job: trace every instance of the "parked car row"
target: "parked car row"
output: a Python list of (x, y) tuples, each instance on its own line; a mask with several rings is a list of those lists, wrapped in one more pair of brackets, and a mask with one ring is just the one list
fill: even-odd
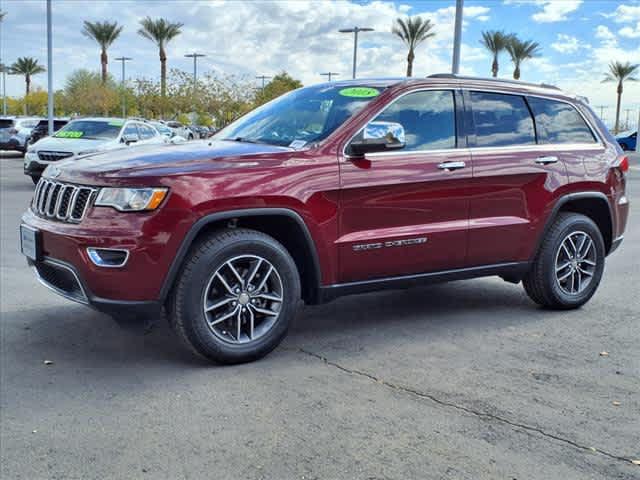
[[(9, 116), (0, 118), (0, 150), (13, 150), (25, 153), (30, 145), (34, 144), (41, 139), (48, 136), (48, 120), (40, 117), (21, 117)], [(150, 121), (143, 119), (131, 119), (151, 125), (163, 136), (169, 139), (180, 136), (186, 140), (203, 139), (211, 137), (217, 130), (212, 127), (197, 125), (186, 126), (177, 121)], [(57, 132), (70, 122), (70, 118), (54, 118), (53, 133)]]
[(91, 154), (133, 146), (168, 143), (180, 143), (186, 141), (184, 137), (161, 132), (153, 123), (142, 120), (124, 120), (120, 118), (83, 118), (71, 121), (64, 126), (52, 136), (43, 138), (28, 147), (24, 160), (24, 173), (32, 178), (33, 182), (37, 183), (45, 168), (49, 165), (60, 160), (86, 156)]

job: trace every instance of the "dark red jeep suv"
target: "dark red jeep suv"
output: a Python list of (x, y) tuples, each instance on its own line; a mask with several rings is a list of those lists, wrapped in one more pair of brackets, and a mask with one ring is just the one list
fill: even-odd
[(512, 283), (522, 282), (531, 299), (544, 307), (566, 309), (581, 306), (594, 294), (602, 277), (606, 256), (620, 245), (629, 211), (624, 178), (629, 164), (616, 142), (584, 101), (550, 86), (436, 74), (426, 79), (359, 80), (328, 83), (299, 89), (258, 108), (205, 141), (102, 153), (49, 166), (36, 188), (32, 204), (21, 220), (21, 246), (40, 281), (61, 295), (111, 314), (159, 318), (165, 311), (178, 335), (199, 354), (224, 364), (252, 360), (269, 353), (283, 338), (301, 300), (311, 305), (346, 294), (439, 281), (496, 275)]

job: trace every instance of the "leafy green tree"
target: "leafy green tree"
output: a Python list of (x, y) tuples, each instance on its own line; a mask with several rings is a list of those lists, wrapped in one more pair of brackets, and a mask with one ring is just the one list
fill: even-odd
[(168, 42), (180, 34), (183, 24), (179, 22), (171, 22), (165, 19), (152, 20), (149, 16), (140, 21), (141, 28), (137, 31), (140, 35), (154, 42), (158, 47), (161, 66), (161, 83), (160, 88), (161, 96), (165, 98), (166, 92), (166, 81), (167, 77), (166, 64), (167, 58), (165, 48)]
[(540, 56), (541, 52), (540, 45), (536, 42), (530, 40), (524, 41), (519, 40), (514, 34), (507, 40), (506, 49), (509, 53), (514, 66), (513, 78), (519, 81), (521, 72), (520, 67), (525, 60)]
[(30, 92), (31, 80), (32, 76), (46, 71), (46, 69), (38, 63), (38, 60), (30, 57), (20, 57), (9, 67), (9, 74), (24, 75), (25, 79), (25, 95), (28, 96)]
[(103, 83), (106, 83), (108, 74), (107, 67), (108, 63), (107, 48), (116, 40), (123, 30), (123, 26), (119, 26), (117, 22), (94, 22), (84, 21), (84, 26), (82, 32), (83, 35), (96, 41), (101, 46), (101, 63), (102, 79)]
[(629, 62), (623, 63), (618, 61), (614, 61), (609, 64), (609, 72), (605, 74), (604, 82), (617, 82), (617, 98), (616, 117), (614, 131), (617, 135), (619, 128), (621, 104), (621, 99), (623, 91), (623, 85), (625, 81), (638, 81), (639, 79), (634, 75), (639, 72), (640, 64), (636, 64), (634, 65)]
[(101, 115), (118, 114), (120, 105), (120, 98), (118, 88), (116, 84), (110, 76), (104, 84), (99, 73), (86, 70), (77, 70), (67, 78), (64, 91), (64, 110), (70, 114), (91, 115)]
[(407, 19), (397, 18), (392, 28), (392, 33), (399, 37), (405, 44), (408, 48), (407, 63), (407, 68), (406, 73), (407, 77), (411, 77), (413, 70), (413, 64), (415, 57), (415, 49), (424, 41), (435, 36), (434, 27), (430, 20), (418, 16), (416, 17), (407, 17)]
[(506, 34), (502, 31), (482, 31), (482, 39), (480, 42), (493, 56), (493, 61), (491, 70), (494, 78), (498, 76), (499, 66), (498, 58), (500, 53), (506, 50), (507, 45), (513, 36), (512, 34)]
[(303, 85), (300, 81), (291, 77), (288, 73), (283, 71), (277, 75), (275, 75), (271, 81), (265, 85), (264, 89), (259, 90), (256, 96), (256, 103), (259, 105), (263, 104), (284, 94), (292, 90), (303, 87)]

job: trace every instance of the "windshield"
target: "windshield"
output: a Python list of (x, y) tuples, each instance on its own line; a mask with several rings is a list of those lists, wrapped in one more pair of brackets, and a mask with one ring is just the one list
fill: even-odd
[(57, 132), (54, 136), (58, 138), (74, 138), (108, 140), (117, 138), (124, 121), (113, 120), (115, 121), (76, 120), (69, 123)]
[(309, 143), (319, 141), (327, 137), (348, 119), (381, 93), (382, 89), (365, 86), (332, 86), (323, 85), (299, 89), (277, 99), (251, 112), (230, 125), (220, 133), (218, 139), (260, 143), (299, 148)]

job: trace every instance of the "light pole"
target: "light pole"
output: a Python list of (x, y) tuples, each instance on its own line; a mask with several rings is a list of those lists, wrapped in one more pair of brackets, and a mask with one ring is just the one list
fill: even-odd
[(263, 92), (265, 87), (265, 82), (267, 79), (271, 79), (272, 77), (264, 75), (259, 75), (261, 76), (256, 76), (256, 79), (258, 79), (262, 81), (262, 86), (261, 88)]
[(334, 72), (327, 72), (325, 73), (320, 73), (321, 76), (327, 76), (328, 78), (328, 82), (331, 82), (333, 76), (337, 76), (341, 74)]
[(2, 62), (2, 27), (4, 19), (6, 12), (0, 11), (0, 67), (2, 76), (3, 88), (2, 92), (3, 98), (3, 116), (7, 114), (6, 109), (7, 111), (6, 96), (6, 66)]
[(638, 117), (638, 121), (636, 129), (636, 152), (640, 153), (640, 142), (638, 138), (638, 136), (640, 132), (640, 108), (639, 110)]
[(115, 58), (116, 61), (120, 61), (122, 65), (122, 70), (121, 68), (122, 76), (121, 80), (122, 94), (122, 115), (123, 119), (126, 118), (126, 101), (125, 78), (125, 62), (133, 59), (129, 57), (122, 56), (122, 57)]
[(47, 108), (48, 118), (48, 135), (52, 137), (54, 128), (53, 116), (54, 112), (53, 74), (52, 67), (52, 7), (51, 0), (47, 0), (47, 60), (48, 66), (47, 70), (48, 76), (47, 84), (48, 88), (48, 104)]
[(358, 32), (366, 32), (373, 31), (373, 28), (365, 27), (360, 27), (356, 26), (356, 27), (345, 29), (340, 29), (339, 32), (342, 33), (354, 33), (354, 39), (353, 62), (353, 69), (352, 78), (355, 79), (356, 77), (357, 53), (358, 39)]
[(460, 52), (462, 31), (463, 9), (464, 0), (456, 0), (455, 26), (454, 27), (454, 44), (453, 48), (452, 69), (452, 74), (459, 74), (460, 58)]
[(184, 56), (188, 58), (193, 58), (193, 72), (194, 92), (195, 92), (196, 85), (197, 81), (197, 59), (201, 57), (205, 57), (206, 55), (205, 54), (195, 53), (195, 52), (191, 54), (185, 54)]

